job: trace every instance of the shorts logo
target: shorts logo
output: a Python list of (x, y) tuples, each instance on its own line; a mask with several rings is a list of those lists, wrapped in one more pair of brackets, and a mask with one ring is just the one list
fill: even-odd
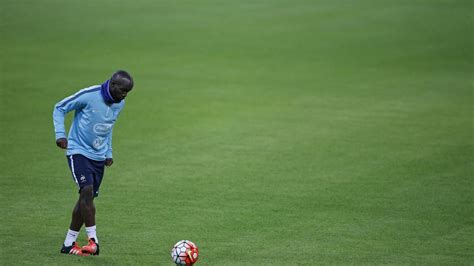
[(85, 176), (83, 175), (81, 175), (80, 180), (81, 183), (84, 183), (86, 180)]

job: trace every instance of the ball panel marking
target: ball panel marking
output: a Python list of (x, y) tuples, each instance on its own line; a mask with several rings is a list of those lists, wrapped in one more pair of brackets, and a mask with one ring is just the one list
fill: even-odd
[(176, 243), (173, 247), (171, 251), (171, 255), (174, 263), (178, 265), (191, 265), (193, 264), (197, 261), (198, 257), (198, 249), (196, 245), (192, 242), (188, 240), (181, 240)]

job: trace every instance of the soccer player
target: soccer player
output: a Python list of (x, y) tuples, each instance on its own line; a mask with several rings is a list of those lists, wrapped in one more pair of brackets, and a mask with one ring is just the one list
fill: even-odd
[[(112, 132), (114, 124), (125, 103), (124, 99), (133, 87), (133, 79), (127, 71), (119, 70), (113, 74), (111, 78), (101, 85), (92, 86), (81, 90), (57, 103), (54, 107), (53, 118), (57, 146), (67, 150), (66, 155), (73, 179), (79, 190), (79, 198), (73, 209), (71, 222), (64, 243), (60, 252), (63, 253), (83, 256), (94, 255), (99, 255), (99, 242), (97, 237), (96, 230), (94, 198), (98, 196), (100, 186), (104, 173), (104, 166), (110, 167), (113, 163), (112, 150)], [(88, 245), (81, 247), (76, 242), (80, 229), (84, 223), (88, 238)], [(67, 139), (64, 123), (65, 114), (75, 109), (74, 118)]]

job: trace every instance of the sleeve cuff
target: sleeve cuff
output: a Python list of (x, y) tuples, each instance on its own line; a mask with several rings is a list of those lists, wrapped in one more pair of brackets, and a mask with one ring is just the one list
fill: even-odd
[(65, 134), (63, 133), (56, 133), (56, 140), (57, 140), (61, 138), (67, 138)]

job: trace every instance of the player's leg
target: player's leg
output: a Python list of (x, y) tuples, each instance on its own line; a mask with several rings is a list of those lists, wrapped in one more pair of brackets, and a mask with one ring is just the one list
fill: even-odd
[[(92, 210), (91, 214), (95, 219), (89, 223), (85, 220), (86, 227), (86, 231), (89, 239), (89, 244), (82, 247), (82, 251), (94, 255), (99, 255), (99, 245), (96, 232), (95, 215), (95, 206), (93, 202), (93, 198), (98, 196), (99, 188), (103, 177), (104, 171), (104, 162), (94, 161), (90, 161), (90, 165), (93, 172), (93, 183)], [(90, 194), (87, 195), (90, 196)]]
[(86, 230), (89, 240), (89, 244), (82, 247), (82, 251), (89, 254), (97, 255), (99, 254), (98, 241), (96, 233), (95, 212), (95, 206), (93, 201), (94, 199), (94, 189), (92, 185), (89, 185), (82, 188), (79, 201), (80, 205), (81, 214), (84, 221)]
[(93, 201), (94, 199), (94, 192), (93, 185), (88, 185), (81, 188), (79, 200), (79, 207), (81, 215), (86, 227), (94, 226), (95, 224), (95, 206)]
[(79, 200), (78, 200), (73, 210), (71, 219), (71, 223), (62, 248), (61, 253), (71, 254), (76, 255), (80, 255), (84, 256), (89, 254), (87, 254), (83, 253), (81, 248), (76, 244), (76, 240), (83, 222), (82, 216), (80, 212), (79, 205)]
[[(83, 254), (82, 250), (76, 242), (81, 227), (84, 221), (81, 211), (81, 198), (79, 198), (74, 207), (72, 214), (70, 226), (66, 236), (65, 240), (61, 249), (61, 253), (71, 254), (78, 255), (89, 255), (87, 254)], [(74, 182), (78, 185), (79, 188), (88, 184), (88, 183), (92, 184), (93, 182), (91, 177), (87, 170), (87, 165), (84, 161), (84, 158), (79, 155), (72, 155), (67, 157), (69, 166), (71, 171)]]
[(82, 218), (82, 217), (79, 205), (79, 200), (77, 201), (72, 213), (72, 217), (70, 225), (70, 230), (76, 231), (79, 232), (81, 227), (84, 222), (84, 221)]

